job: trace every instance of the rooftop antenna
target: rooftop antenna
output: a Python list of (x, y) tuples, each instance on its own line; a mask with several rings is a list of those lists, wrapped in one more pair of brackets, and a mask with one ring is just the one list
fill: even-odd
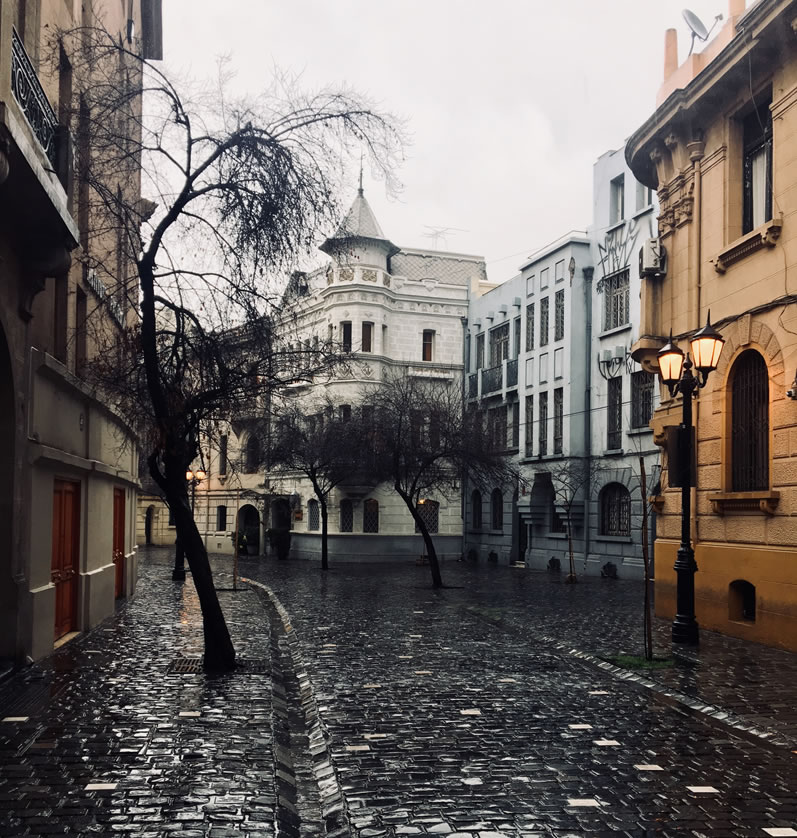
[(363, 195), (363, 153), (361, 152), (360, 168), (359, 177), (359, 182), (358, 195), (362, 197)]
[(717, 23), (723, 19), (722, 14), (718, 14), (715, 18), (710, 30), (707, 30), (705, 26), (698, 16), (689, 9), (683, 9), (682, 14), (684, 19), (692, 34), (690, 49), (687, 58), (693, 53), (696, 38), (702, 42), (706, 42)]
[(447, 234), (451, 232), (470, 232), (462, 228), (448, 227), (440, 227), (429, 225), (423, 225), (429, 232), (423, 233), (422, 236), (433, 239), (433, 246), (436, 250), (438, 242), (441, 238), (447, 246)]

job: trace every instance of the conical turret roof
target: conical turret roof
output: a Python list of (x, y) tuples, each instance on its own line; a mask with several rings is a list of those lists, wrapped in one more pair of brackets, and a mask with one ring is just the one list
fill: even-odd
[(351, 243), (353, 239), (384, 243), (388, 256), (398, 252), (399, 248), (392, 244), (385, 236), (364, 194), (362, 185), (348, 212), (342, 221), (334, 235), (326, 240), (320, 248), (323, 252), (330, 253), (334, 252), (339, 244), (344, 242)]

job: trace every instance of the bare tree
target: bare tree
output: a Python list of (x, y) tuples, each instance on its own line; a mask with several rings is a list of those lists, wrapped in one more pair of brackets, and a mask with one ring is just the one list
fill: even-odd
[[(297, 359), (306, 360), (305, 350), (281, 344), (270, 327), (281, 296), (273, 279), (313, 246), (319, 231), (332, 227), (341, 215), (337, 197), (346, 162), (364, 150), (389, 183), (402, 138), (395, 122), (348, 89), (326, 90), (310, 95), (297, 94), (286, 79), (278, 79), (268, 93), (252, 103), (234, 100), (226, 93), (224, 72), (213, 90), (188, 90), (100, 28), (83, 28), (56, 35), (52, 52), (71, 40), (72, 70), (82, 94), (73, 114), (78, 128), (78, 211), (90, 217), (90, 240), (84, 242), (85, 269), (108, 290), (108, 300), (132, 326), (125, 342), (102, 353), (96, 365), (99, 381), (126, 415), (146, 417), (148, 467), (173, 513), (178, 537), (186, 554), (203, 612), (206, 669), (234, 667), (235, 653), (214, 588), (207, 554), (193, 517), (184, 473), (200, 452), (200, 429), (229, 414), (248, 399), (267, 399), (269, 391), (295, 375)], [(306, 367), (325, 366), (324, 353), (315, 351)]]
[(365, 394), (363, 405), (374, 407), (376, 430), (374, 438), (375, 474), (392, 485), (407, 507), (423, 539), (430, 566), (433, 586), (442, 587), (443, 583), (433, 537), (428, 525), (421, 501), (438, 492), (449, 497), (458, 497), (463, 480), (468, 476), (476, 485), (517, 484), (519, 477), (517, 469), (490, 445), (480, 415), (466, 411), (458, 382), (422, 378), (405, 374), (391, 377)]
[(354, 417), (344, 415), (340, 405), (328, 397), (310, 402), (297, 400), (282, 404), (279, 415), (275, 420), (270, 446), (267, 454), (269, 472), (273, 475), (300, 475), (309, 479), (319, 503), (321, 522), (321, 568), (328, 570), (328, 498), (333, 489), (353, 476), (356, 471), (364, 466), (363, 453), (365, 449), (359, 443), (359, 431), (363, 426), (362, 416)]
[(573, 511), (584, 504), (584, 498), (591, 495), (595, 479), (595, 471), (590, 459), (572, 457), (552, 464), (549, 469), (554, 495), (555, 506), (564, 511), (568, 541), (569, 571), (566, 581), (573, 584), (578, 581), (575, 567), (573, 545)]

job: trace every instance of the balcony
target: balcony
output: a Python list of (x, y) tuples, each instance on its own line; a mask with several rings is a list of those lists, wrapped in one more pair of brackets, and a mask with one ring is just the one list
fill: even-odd
[(494, 394), (506, 396), (506, 390), (517, 388), (518, 384), (518, 358), (508, 360), (504, 360), (500, 364), (490, 368), (482, 369), (470, 374), (467, 381), (467, 397), (471, 400), (478, 400)]
[(482, 378), (482, 394), (485, 395), (502, 390), (502, 365), (490, 368), (481, 370)]
[(42, 150), (54, 169), (56, 164), (55, 146), (58, 121), (55, 113), (42, 88), (35, 70), (15, 29), (12, 28), (11, 73), (11, 90), (14, 98), (18, 103)]

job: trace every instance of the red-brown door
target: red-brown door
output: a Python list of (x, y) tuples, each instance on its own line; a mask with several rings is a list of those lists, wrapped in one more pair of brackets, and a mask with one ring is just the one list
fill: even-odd
[(124, 546), (125, 518), (125, 490), (115, 487), (114, 492), (113, 521), (113, 559), (115, 566), (115, 597), (120, 599), (124, 594), (124, 571), (125, 567)]
[(80, 517), (80, 484), (68, 481), (54, 480), (51, 578), (55, 586), (55, 618), (54, 637), (57, 639), (77, 628), (77, 605)]

